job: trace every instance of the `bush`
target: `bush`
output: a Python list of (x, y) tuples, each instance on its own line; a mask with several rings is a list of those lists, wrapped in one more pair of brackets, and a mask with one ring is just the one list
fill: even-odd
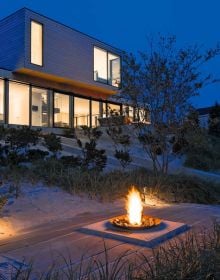
[(63, 165), (61, 161), (53, 157), (46, 160), (40, 160), (36, 161), (32, 167), (32, 171), (33, 175), (35, 178), (35, 180), (43, 180), (48, 184), (61, 185), (60, 181), (66, 171), (66, 169), (64, 165)]
[(0, 165), (5, 166), (10, 165), (10, 166), (14, 165), (18, 165), (19, 163), (24, 162), (28, 160), (27, 153), (28, 155), (28, 149), (29, 149), (31, 145), (35, 145), (38, 143), (40, 136), (40, 130), (33, 130), (28, 127), (14, 128), (7, 128), (1, 127), (0, 132), (0, 138), (5, 141), (4, 145), (0, 145)]
[(105, 150), (103, 149), (97, 149), (97, 140), (101, 137), (102, 133), (98, 128), (92, 128), (85, 126), (81, 126), (82, 129), (85, 136), (86, 136), (88, 140), (84, 145), (82, 142), (78, 137), (77, 142), (77, 143), (80, 148), (82, 152), (81, 167), (85, 170), (92, 170), (98, 172), (100, 172), (105, 168), (107, 160), (107, 156), (105, 154)]
[(212, 108), (210, 111), (209, 116), (209, 134), (217, 137), (220, 138), (220, 106), (217, 102)]
[(41, 149), (32, 149), (28, 151), (26, 156), (27, 156), (28, 161), (35, 161), (40, 159), (44, 159), (45, 157), (49, 155), (49, 152), (40, 150)]
[(81, 165), (81, 159), (79, 157), (69, 156), (62, 156), (60, 159), (60, 161), (64, 166), (69, 167), (73, 167), (71, 168), (78, 167)]
[(5, 140), (6, 133), (7, 129), (3, 126), (5, 125), (1, 125), (0, 123), (0, 140)]
[(196, 132), (191, 132), (187, 137), (188, 142), (188, 146), (186, 150), (186, 156), (185, 165), (196, 169), (200, 169), (206, 171), (220, 171), (220, 141), (218, 137), (208, 135), (205, 131), (199, 130), (194, 131)]
[(6, 132), (6, 140), (9, 144), (11, 148), (25, 148), (25, 149), (31, 145), (36, 145), (39, 140), (40, 132), (42, 130), (32, 130), (31, 128), (24, 126), (25, 127), (17, 128), (9, 128)]
[(128, 151), (118, 150), (116, 148), (115, 153), (114, 155), (116, 159), (118, 159), (123, 169), (125, 169), (132, 161), (131, 157)]
[(125, 197), (131, 185), (135, 185), (142, 193), (144, 189), (146, 195), (153, 195), (161, 200), (168, 202), (179, 202), (213, 204), (220, 203), (220, 184), (210, 182), (194, 177), (182, 175), (155, 176), (154, 173), (145, 169), (141, 169), (127, 172), (115, 171), (103, 174), (93, 170), (86, 170), (76, 166), (66, 165), (60, 160), (52, 158), (45, 161), (39, 161), (33, 168), (33, 173), (37, 180), (44, 179), (47, 183), (57, 185), (71, 193), (82, 193), (86, 194), (90, 197), (97, 197), (98, 199), (111, 200), (118, 198)]
[(123, 169), (124, 169), (132, 162), (132, 158), (129, 151), (130, 141), (130, 137), (129, 135), (124, 133), (123, 128), (123, 127), (119, 125), (117, 126), (110, 126), (110, 124), (108, 128), (106, 131), (108, 135), (111, 139), (113, 143), (115, 151), (114, 155), (115, 157), (119, 162)]
[(75, 138), (75, 129), (71, 128), (65, 128), (63, 131), (63, 136), (67, 137), (68, 138)]
[(52, 134), (48, 134), (44, 136), (45, 145), (48, 149), (50, 151), (55, 155), (58, 151), (62, 150), (61, 140), (59, 136), (58, 138), (54, 133), (50, 133)]

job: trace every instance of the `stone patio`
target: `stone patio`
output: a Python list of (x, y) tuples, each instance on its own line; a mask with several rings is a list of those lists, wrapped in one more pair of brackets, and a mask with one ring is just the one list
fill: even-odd
[(162, 220), (160, 225), (157, 226), (150, 229), (138, 230), (134, 230), (136, 231), (122, 229), (114, 227), (110, 224), (109, 220), (105, 220), (100, 222), (94, 223), (81, 228), (80, 231), (87, 234), (93, 235), (120, 241), (123, 242), (150, 248), (153, 248), (158, 245), (188, 230), (190, 228), (186, 224), (164, 220)]

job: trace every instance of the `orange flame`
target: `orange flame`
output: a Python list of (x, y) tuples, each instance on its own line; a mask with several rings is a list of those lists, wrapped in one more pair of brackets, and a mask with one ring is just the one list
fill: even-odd
[(133, 187), (132, 187), (127, 196), (127, 201), (126, 206), (128, 218), (131, 225), (141, 225), (142, 221), (142, 215), (143, 209), (141, 197), (140, 192)]

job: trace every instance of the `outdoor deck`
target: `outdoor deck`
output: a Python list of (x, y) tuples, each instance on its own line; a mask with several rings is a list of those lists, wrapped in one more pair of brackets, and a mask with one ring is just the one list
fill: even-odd
[[(72, 263), (80, 263), (82, 256), (86, 265), (93, 257), (104, 260), (104, 245), (106, 246), (109, 258), (108, 261), (113, 262), (118, 256), (124, 252), (130, 258), (135, 257), (136, 252), (142, 252), (147, 255), (151, 254), (151, 249), (124, 243), (111, 239), (104, 239), (100, 237), (85, 234), (79, 231), (82, 226), (121, 214), (122, 209), (117, 208), (104, 213), (101, 212), (94, 214), (88, 212), (75, 216), (74, 218), (64, 222), (59, 222), (52, 224), (43, 225), (20, 235), (12, 239), (5, 240), (0, 242), (0, 263), (6, 262), (16, 265), (16, 261), (21, 262), (25, 259), (27, 264), (30, 260), (34, 262), (34, 267), (40, 271), (44, 270), (54, 262), (59, 266), (64, 266), (63, 256), (68, 258), (71, 257)], [(210, 206), (191, 204), (181, 204), (177, 205), (158, 207), (146, 207), (144, 212), (152, 215), (157, 216), (167, 220), (186, 223), (194, 230), (198, 231), (202, 229), (211, 227), (214, 220), (220, 220), (220, 206)]]

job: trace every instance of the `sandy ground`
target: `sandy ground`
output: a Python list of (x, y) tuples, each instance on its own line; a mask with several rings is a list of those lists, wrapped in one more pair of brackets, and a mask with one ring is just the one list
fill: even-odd
[[(72, 195), (57, 187), (51, 187), (45, 186), (41, 183), (35, 184), (37, 185), (25, 184), (21, 185), (21, 192), (17, 200), (14, 195), (9, 198), (7, 204), (2, 208), (0, 219), (0, 239), (4, 239), (8, 237), (12, 237), (21, 233), (27, 232), (40, 225), (44, 224), (53, 223), (57, 221), (61, 221), (67, 220), (75, 216), (80, 214), (100, 212), (104, 213), (110, 209), (122, 208), (126, 201), (120, 200), (111, 203), (109, 202), (98, 202), (100, 201), (90, 199), (84, 195)], [(146, 200), (147, 205), (163, 205), (163, 203), (152, 197)], [(7, 183), (0, 189), (7, 189)]]

